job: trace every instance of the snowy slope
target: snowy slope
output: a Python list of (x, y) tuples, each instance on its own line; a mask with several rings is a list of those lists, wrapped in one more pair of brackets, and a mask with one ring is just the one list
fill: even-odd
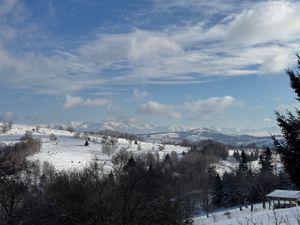
[[(111, 159), (112, 155), (109, 156), (102, 153), (101, 136), (89, 136), (91, 140), (88, 146), (84, 146), (85, 140), (74, 138), (73, 134), (67, 131), (63, 131), (59, 130), (41, 127), (37, 133), (35, 126), (17, 125), (13, 125), (12, 130), (5, 134), (0, 134), (0, 143), (7, 144), (11, 144), (19, 141), (22, 136), (28, 131), (32, 131), (35, 130), (32, 135), (36, 138), (40, 138), (42, 145), (41, 151), (38, 153), (29, 157), (28, 160), (38, 160), (42, 163), (48, 161), (60, 170), (74, 168), (80, 169), (87, 165), (92, 159), (97, 159), (99, 163), (105, 166), (108, 171), (112, 168)], [(172, 145), (165, 145), (163, 150), (159, 151), (160, 144), (153, 142), (139, 142), (138, 146), (128, 140), (119, 138), (117, 141), (115, 152), (122, 148), (125, 148), (133, 154), (138, 154), (150, 152), (159, 154), (160, 158), (162, 158), (168, 153), (174, 151), (180, 154), (189, 150), (188, 148)], [(50, 141), (49, 134), (54, 134), (58, 140), (56, 141)], [(140, 144), (140, 150), (137, 149)]]
[[(225, 210), (209, 215), (209, 219), (205, 216), (201, 216), (193, 218), (193, 225), (253, 225), (275, 225), (279, 224), (284, 225), (294, 225), (299, 224), (300, 218), (300, 209), (297, 207), (282, 209), (271, 210), (262, 208), (262, 204), (258, 204), (254, 206), (254, 212), (250, 212), (250, 206), (248, 209), (244, 208), (241, 212), (238, 208), (229, 210)], [(277, 223), (275, 222), (277, 218)]]

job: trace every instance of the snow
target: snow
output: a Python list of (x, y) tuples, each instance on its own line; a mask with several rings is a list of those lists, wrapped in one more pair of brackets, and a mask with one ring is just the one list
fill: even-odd
[(268, 194), (267, 197), (279, 198), (294, 199), (300, 199), (300, 191), (284, 190), (274, 190), (274, 191)]
[[(274, 224), (289, 225), (300, 224), (296, 221), (300, 221), (300, 211), (298, 206), (290, 208), (282, 209), (271, 210), (262, 208), (262, 204), (256, 204), (252, 213), (249, 206), (247, 210), (245, 207), (242, 212), (238, 208), (220, 211), (209, 215), (209, 219), (205, 216), (201, 216), (193, 218), (193, 225), (244, 225), (248, 224), (259, 225), (270, 225)], [(277, 218), (277, 224), (276, 220)]]
[[(38, 160), (42, 163), (47, 161), (53, 165), (57, 170), (77, 169), (81, 169), (88, 165), (95, 158), (100, 164), (104, 166), (104, 170), (109, 172), (112, 167), (111, 159), (112, 155), (103, 154), (102, 151), (102, 143), (101, 145), (102, 136), (93, 135), (89, 135), (91, 141), (89, 141), (89, 146), (84, 146), (85, 140), (75, 138), (71, 132), (48, 128), (40, 127), (38, 133), (36, 130), (36, 126), (31, 126), (14, 124), (11, 130), (5, 134), (0, 134), (0, 144), (12, 144), (20, 141), (20, 138), (28, 131), (32, 131), (35, 138), (40, 138), (42, 145), (40, 152), (28, 157), (29, 160)], [(152, 142), (138, 142), (139, 145), (137, 145), (125, 139), (119, 138), (117, 141), (115, 152), (116, 152), (122, 148), (125, 148), (129, 152), (133, 154), (138, 154), (150, 152), (159, 154), (160, 159), (163, 159), (165, 155), (174, 151), (180, 155), (183, 151), (187, 152), (190, 148), (172, 145), (164, 145)], [(53, 142), (49, 139), (50, 134), (54, 134), (58, 140)], [(159, 151), (160, 146), (163, 146), (163, 150)], [(137, 150), (140, 144), (141, 150)]]

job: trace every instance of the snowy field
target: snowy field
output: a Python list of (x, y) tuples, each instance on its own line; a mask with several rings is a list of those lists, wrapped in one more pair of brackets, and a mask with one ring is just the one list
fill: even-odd
[(239, 208), (228, 210), (226, 210), (209, 215), (209, 219), (206, 216), (196, 217), (194, 219), (193, 225), (280, 225), (300, 225), (300, 208), (296, 207), (284, 209), (269, 210), (267, 205), (267, 209), (263, 209), (261, 204), (256, 204), (252, 213), (249, 205), (248, 209), (244, 208), (243, 207), (243, 211), (240, 211)]
[[(85, 141), (81, 139), (75, 138), (73, 133), (67, 131), (41, 127), (36, 132), (36, 126), (21, 125), (15, 124), (11, 130), (5, 134), (0, 134), (0, 144), (12, 144), (19, 141), (22, 136), (28, 131), (33, 131), (33, 136), (40, 139), (42, 143), (42, 147), (40, 152), (27, 158), (30, 160), (39, 160), (42, 164), (45, 160), (49, 162), (59, 170), (75, 168), (81, 169), (87, 165), (91, 160), (95, 159), (103, 166), (106, 171), (110, 171), (112, 166), (111, 161), (112, 155), (107, 155), (102, 152), (102, 136), (96, 136), (90, 135), (89, 146), (84, 146)], [(189, 148), (173, 145), (163, 145), (157, 142), (138, 142), (138, 146), (129, 140), (118, 138), (114, 151), (115, 153), (122, 148), (124, 148), (133, 154), (140, 154), (150, 152), (154, 154), (159, 154), (160, 159), (163, 159), (165, 155), (174, 151), (180, 156), (183, 152), (189, 151)], [(234, 150), (229, 150), (229, 156), (227, 160), (222, 160), (214, 165), (218, 173), (221, 175), (225, 172), (230, 172), (234, 170), (238, 167), (238, 162), (232, 157)], [(259, 169), (258, 161), (253, 161), (251, 164), (252, 169)], [(58, 141), (50, 141), (50, 135), (53, 134), (57, 137)], [(281, 164), (275, 161), (276, 167), (280, 170), (282, 166)]]
[[(112, 155), (103, 154), (101, 141), (103, 137), (99, 136), (88, 135), (90, 136), (89, 146), (84, 146), (85, 141), (81, 139), (75, 138), (71, 132), (47, 128), (39, 128), (38, 133), (35, 126), (13, 125), (13, 129), (5, 134), (0, 134), (0, 143), (8, 145), (18, 142), (23, 135), (28, 131), (32, 131), (34, 138), (39, 138), (43, 144), (40, 152), (27, 158), (30, 160), (38, 160), (42, 163), (46, 161), (50, 162), (55, 168), (59, 170), (75, 168), (80, 169), (88, 165), (88, 163), (95, 159), (101, 164), (103, 165), (106, 171), (110, 171), (112, 165), (111, 160)], [(180, 156), (184, 151), (186, 152), (190, 149), (185, 147), (170, 145), (162, 145), (157, 143), (141, 142), (137, 144), (128, 140), (119, 138), (115, 147), (115, 153), (122, 148), (124, 148), (133, 154), (140, 154), (149, 152), (159, 154), (160, 159), (163, 159), (165, 155), (174, 151)], [(57, 138), (57, 141), (50, 141), (50, 134), (54, 134)]]

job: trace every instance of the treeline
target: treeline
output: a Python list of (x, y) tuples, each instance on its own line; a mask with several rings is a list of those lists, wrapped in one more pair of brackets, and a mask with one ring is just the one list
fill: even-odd
[(196, 142), (192, 142), (186, 139), (185, 139), (179, 143), (180, 146), (187, 147), (191, 147), (189, 148), (193, 151), (201, 151), (202, 154), (206, 155), (206, 154), (210, 155), (214, 155), (221, 159), (226, 160), (228, 156), (228, 153), (227, 146), (223, 144), (213, 140), (207, 140)]
[(24, 135), (21, 142), (16, 143), (12, 145), (4, 145), (0, 146), (0, 176), (3, 177), (9, 176), (19, 172), (23, 170), (26, 165), (27, 162), (26, 157), (30, 155), (40, 151), (41, 145), (41, 144), (40, 140), (32, 138), (32, 137), (25, 135)]
[(13, 122), (10, 122), (6, 123), (2, 123), (2, 125), (0, 125), (0, 133), (3, 133), (4, 134), (11, 130), (13, 126)]
[(248, 207), (250, 204), (253, 211), (253, 203), (262, 202), (265, 209), (267, 201), (266, 195), (275, 189), (294, 189), (295, 186), (288, 175), (281, 170), (278, 175), (275, 172), (273, 162), (273, 154), (270, 148), (266, 148), (260, 155), (259, 158), (260, 170), (251, 167), (251, 163), (249, 163), (249, 155), (247, 156), (243, 150), (240, 156), (240, 163), (234, 172), (228, 173), (225, 172), (221, 179), (217, 174), (213, 173), (214, 187), (212, 194), (213, 205), (220, 207), (220, 206), (225, 207), (239, 205), (241, 210), (243, 206)]
[(140, 136), (133, 134), (128, 133), (126, 132), (122, 132), (110, 130), (100, 130), (102, 131), (94, 132), (84, 132), (84, 133), (92, 135), (111, 136), (109, 137), (121, 138), (131, 140), (135, 140), (142, 141), (142, 138)]
[(26, 157), (36, 152), (40, 151), (41, 145), (40, 141), (26, 135), (22, 139), (22, 141), (12, 145), (2, 145), (0, 148), (0, 218), (1, 224), (7, 224), (11, 225), (16, 224), (17, 218), (21, 218), (19, 214), (19, 211), (22, 207), (25, 200), (28, 189), (32, 185), (34, 181), (34, 177), (38, 177), (34, 174), (39, 174), (39, 167), (34, 163), (27, 161)]
[(166, 168), (164, 163), (150, 164), (149, 166), (140, 158), (134, 159), (125, 153), (114, 165), (114, 170), (108, 175), (104, 173), (102, 168), (95, 162), (81, 171), (66, 171), (58, 172), (48, 163), (43, 163), (41, 171), (37, 163), (30, 170), (26, 169), (27, 173), (23, 173), (22, 179), (15, 174), (14, 176), (7, 176), (1, 179), (0, 218), (1, 224), (46, 225), (58, 224), (95, 225), (110, 224), (119, 225), (138, 225), (142, 224), (149, 225), (171, 225), (175, 224), (182, 225), (187, 225), (192, 223), (189, 212), (183, 200), (177, 197), (178, 195), (173, 187), (177, 184), (178, 178), (172, 174), (172, 171)]

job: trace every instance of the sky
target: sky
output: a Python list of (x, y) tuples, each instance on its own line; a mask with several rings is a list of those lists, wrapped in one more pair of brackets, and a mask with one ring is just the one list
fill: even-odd
[(74, 121), (131, 121), (148, 124), (177, 125), (194, 128), (207, 126), (228, 127), (243, 129), (276, 126), (275, 110), (283, 112), (287, 109), (294, 109), (298, 105), (284, 69), (295, 68), (296, 56), (300, 46), (300, 1), (181, 0), (57, 0), (0, 0), (0, 115), (0, 119), (29, 123), (60, 123)]

